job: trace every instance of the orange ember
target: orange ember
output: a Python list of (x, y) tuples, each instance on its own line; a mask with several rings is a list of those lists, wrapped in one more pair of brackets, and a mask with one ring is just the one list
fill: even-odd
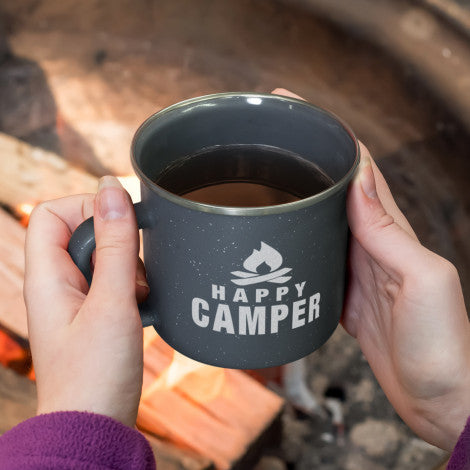
[(30, 379), (34, 379), (34, 372), (32, 372), (31, 356), (29, 350), (23, 347), (13, 339), (4, 331), (0, 330), (0, 364), (6, 367), (10, 368), (23, 375), (27, 375)]
[(33, 204), (27, 203), (23, 203), (16, 207), (15, 213), (16, 212), (20, 218), (20, 223), (26, 228), (29, 222), (29, 218), (35, 206)]

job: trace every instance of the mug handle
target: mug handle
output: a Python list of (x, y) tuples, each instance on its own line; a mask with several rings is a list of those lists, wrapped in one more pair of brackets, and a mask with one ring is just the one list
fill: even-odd
[[(96, 247), (95, 238), (93, 217), (90, 217), (79, 225), (73, 233), (68, 245), (68, 251), (73, 261), (83, 274), (89, 285), (91, 285), (92, 277), (92, 272), (90, 264), (92, 254)], [(148, 213), (145, 209), (143, 203), (141, 202), (133, 204), (139, 229), (149, 228), (150, 224)], [(142, 323), (144, 327), (156, 324), (156, 319), (154, 313), (152, 313), (146, 301), (139, 305), (139, 312), (141, 317)]]

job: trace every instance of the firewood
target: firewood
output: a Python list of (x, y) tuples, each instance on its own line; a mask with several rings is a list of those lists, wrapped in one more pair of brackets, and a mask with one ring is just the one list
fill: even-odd
[(0, 202), (14, 208), (25, 203), (34, 205), (42, 201), (75, 194), (96, 192), (97, 186), (97, 178), (90, 175), (84, 171), (74, 167), (56, 154), (37, 148), (0, 132), (0, 153), (2, 157), (2, 183), (0, 187)]
[(188, 373), (175, 384), (170, 386), (161, 380), (176, 353), (156, 335), (152, 341), (147, 340), (144, 355), (144, 386), (138, 420), (138, 426), (148, 432), (162, 437), (207, 457), (213, 461), (217, 469), (233, 469), (246, 457), (251, 444), (254, 449), (257, 443), (272, 432), (271, 439), (275, 439), (283, 401), (276, 395), (262, 386), (246, 374), (240, 371), (206, 366), (199, 367), (195, 362), (194, 371)]
[[(21, 422), (36, 415), (37, 404), (36, 393), (36, 388), (34, 382), (0, 365), (0, 436)], [(160, 440), (153, 436), (144, 435), (149, 441), (155, 455), (158, 465), (158, 470), (213, 470), (213, 466), (209, 460), (190, 451), (180, 449), (169, 443)]]
[[(0, 202), (14, 210), (23, 204), (35, 205), (44, 201), (76, 194), (95, 193), (98, 187), (98, 178), (81, 169), (74, 167), (58, 155), (33, 146), (0, 132), (0, 153), (3, 157), (2, 164), (2, 185), (0, 185)], [(124, 176), (119, 178), (123, 186), (130, 194), (134, 202), (138, 202), (140, 198), (140, 189), (138, 180), (136, 176)]]
[(15, 219), (4, 211), (0, 209), (0, 225), (2, 228), (0, 234), (0, 327), (7, 329), (23, 339), (27, 338), (27, 328), (26, 311), (22, 294), (24, 270), (24, 252), (25, 230)]

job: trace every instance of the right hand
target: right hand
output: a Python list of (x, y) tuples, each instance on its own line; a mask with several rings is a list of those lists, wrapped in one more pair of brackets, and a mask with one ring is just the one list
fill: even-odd
[[(43, 203), (36, 207), (31, 216), (26, 239), (26, 266), (24, 292), (27, 307), (29, 335), (35, 368), (38, 397), (38, 414), (73, 410), (93, 412), (109, 416), (131, 427), (135, 425), (142, 384), (143, 364), (143, 329), (136, 301), (142, 301), (149, 291), (142, 262), (138, 262), (138, 233), (133, 206), (129, 196), (114, 177), (101, 178), (98, 195), (77, 195)], [(90, 215), (94, 215), (94, 226), (96, 237), (96, 260), (91, 288), (70, 257), (67, 248), (72, 232)]]
[(470, 327), (458, 274), (451, 263), (421, 245), (408, 222), (397, 206), (383, 177), (365, 147), (361, 146), (361, 164), (357, 175), (350, 187), (347, 204), (349, 222), (352, 234), (350, 249), (350, 281), (342, 322), (346, 330), (358, 340), (362, 350), (387, 397), (403, 420), (420, 436), (427, 441), (449, 451), (453, 449), (470, 413)]

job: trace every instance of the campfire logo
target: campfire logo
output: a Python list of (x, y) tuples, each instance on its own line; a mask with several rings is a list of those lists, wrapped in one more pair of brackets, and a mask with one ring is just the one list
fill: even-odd
[[(292, 267), (282, 267), (283, 257), (278, 251), (264, 242), (260, 242), (262, 247), (254, 250), (243, 262), (244, 271), (233, 271), (231, 282), (225, 285), (212, 283), (210, 288), (204, 297), (193, 297), (191, 305), (191, 317), (196, 326), (231, 335), (254, 335), (277, 334), (283, 329), (296, 329), (312, 323), (319, 318), (321, 294), (308, 284), (306, 280), (286, 283), (294, 277), (287, 273), (292, 272)], [(261, 285), (259, 283), (274, 283)]]
[(244, 286), (266, 282), (280, 284), (284, 283), (291, 279), (291, 276), (285, 276), (293, 269), (287, 267), (281, 268), (283, 260), (282, 255), (276, 250), (262, 241), (260, 250), (254, 249), (252, 254), (244, 261), (243, 266), (246, 271), (234, 271), (230, 273), (238, 278), (230, 280), (235, 284), (240, 286)]

